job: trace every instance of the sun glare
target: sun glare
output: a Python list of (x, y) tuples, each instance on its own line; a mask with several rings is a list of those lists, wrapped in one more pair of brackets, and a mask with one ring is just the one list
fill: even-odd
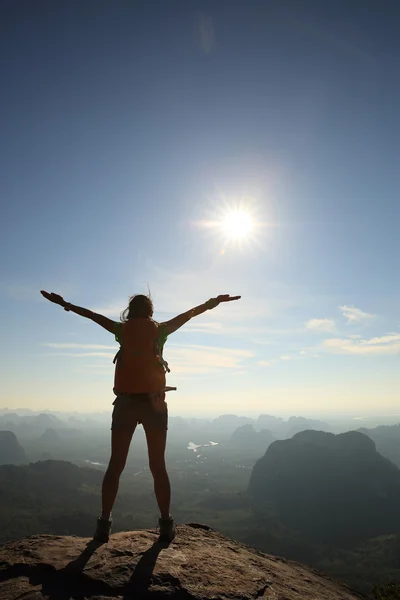
[(224, 217), (222, 221), (222, 229), (227, 238), (231, 240), (240, 240), (244, 239), (252, 232), (254, 224), (251, 216), (249, 213), (242, 210), (233, 210)]
[(267, 225), (262, 219), (262, 215), (257, 202), (253, 197), (245, 196), (234, 198), (227, 198), (222, 195), (213, 202), (214, 205), (210, 208), (208, 218), (197, 222), (199, 226), (208, 229), (210, 235), (215, 236), (215, 238), (222, 247), (219, 253), (224, 254), (233, 250), (248, 251), (262, 247), (262, 242), (265, 237), (263, 233)]

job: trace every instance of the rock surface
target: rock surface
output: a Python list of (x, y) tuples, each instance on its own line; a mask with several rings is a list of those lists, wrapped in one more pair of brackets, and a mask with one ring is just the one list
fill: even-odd
[(229, 539), (204, 525), (192, 524), (179, 526), (177, 539), (168, 547), (157, 542), (155, 531), (145, 530), (113, 534), (108, 544), (99, 545), (88, 539), (71, 536), (37, 535), (0, 546), (0, 600), (73, 600), (117, 598), (121, 600), (153, 598), (188, 600), (250, 600), (260, 598), (272, 600), (367, 600), (363, 596), (317, 572), (297, 563), (263, 553)]

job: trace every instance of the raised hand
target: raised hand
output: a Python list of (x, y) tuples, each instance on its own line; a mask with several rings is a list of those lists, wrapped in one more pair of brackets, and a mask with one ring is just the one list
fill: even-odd
[(207, 307), (211, 309), (214, 308), (220, 304), (220, 303), (233, 301), (241, 298), (241, 296), (233, 296), (233, 297), (228, 294), (223, 294), (215, 298), (211, 298), (206, 304)]
[(66, 303), (62, 296), (59, 295), (55, 293), (49, 293), (43, 290), (41, 290), (41, 294), (47, 299), (52, 302), (64, 307)]
[(228, 302), (240, 299), (242, 297), (240, 296), (231, 296), (228, 294), (223, 294), (225, 295), (220, 295), (216, 298), (215, 299), (218, 304), (222, 302)]

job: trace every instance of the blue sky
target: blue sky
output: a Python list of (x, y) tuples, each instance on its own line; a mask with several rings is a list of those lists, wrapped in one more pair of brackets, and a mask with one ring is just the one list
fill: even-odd
[[(171, 337), (165, 351), (172, 371), (168, 381), (179, 389), (169, 396), (170, 414), (271, 413), (396, 413), (400, 390), (399, 163), (400, 156), (398, 3), (392, 2), (253, 1), (181, 2), (79, 1), (0, 2), (0, 76), (3, 84), (0, 139), (1, 257), (1, 406), (82, 411), (111, 409), (114, 343), (110, 333), (43, 300), (38, 290), (57, 291), (68, 300), (117, 318), (131, 294), (151, 289), (157, 318), (163, 321), (219, 293), (242, 294), (241, 301), (204, 314)], [(225, 240), (218, 229), (201, 226), (244, 201), (257, 223), (252, 237), (241, 245)]]

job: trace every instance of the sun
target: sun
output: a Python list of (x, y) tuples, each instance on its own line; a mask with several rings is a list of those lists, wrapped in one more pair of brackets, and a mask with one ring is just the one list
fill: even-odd
[(206, 229), (208, 236), (213, 237), (220, 246), (220, 251), (222, 255), (232, 251), (249, 252), (262, 249), (266, 238), (265, 231), (269, 225), (264, 219), (260, 204), (255, 198), (246, 195), (229, 198), (220, 193), (217, 197), (211, 199), (210, 206), (207, 212), (207, 218), (195, 222), (196, 226)]
[(228, 240), (244, 240), (251, 234), (254, 228), (254, 222), (250, 213), (240, 209), (230, 211), (222, 218), (221, 225), (222, 231)]

